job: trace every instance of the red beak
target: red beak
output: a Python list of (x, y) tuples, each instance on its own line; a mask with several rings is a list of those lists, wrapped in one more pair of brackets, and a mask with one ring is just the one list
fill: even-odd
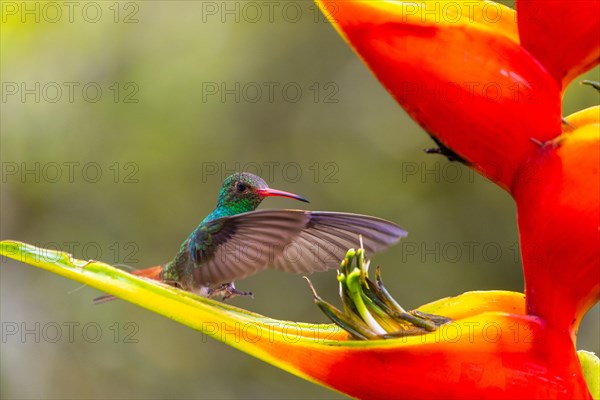
[(308, 203), (309, 201), (303, 197), (292, 193), (270, 188), (261, 188), (263, 189), (258, 189), (257, 191), (261, 196), (266, 197), (276, 196), (281, 197), (285, 197), (295, 199), (303, 202), (307, 202)]

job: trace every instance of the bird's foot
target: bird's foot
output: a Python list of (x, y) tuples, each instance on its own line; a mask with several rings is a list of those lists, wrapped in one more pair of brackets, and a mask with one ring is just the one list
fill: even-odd
[(221, 285), (214, 289), (209, 289), (208, 296), (210, 298), (218, 297), (222, 300), (227, 300), (234, 297), (239, 296), (248, 296), (253, 297), (253, 293), (249, 291), (240, 291), (236, 289), (233, 282), (229, 282), (231, 283), (226, 283)]

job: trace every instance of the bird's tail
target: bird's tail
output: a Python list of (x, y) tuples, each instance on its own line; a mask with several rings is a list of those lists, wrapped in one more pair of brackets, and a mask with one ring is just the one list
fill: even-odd
[[(157, 266), (139, 270), (135, 270), (131, 272), (134, 275), (154, 280), (161, 281), (160, 274), (162, 270), (163, 266)], [(107, 294), (94, 299), (94, 304), (100, 304), (111, 301), (117, 299), (117, 297), (112, 295)]]

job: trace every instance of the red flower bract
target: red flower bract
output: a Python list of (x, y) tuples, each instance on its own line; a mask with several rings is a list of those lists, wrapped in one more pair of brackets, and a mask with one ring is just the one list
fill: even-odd
[[(406, 111), (430, 133), (488, 177), (508, 190), (523, 160), (537, 150), (531, 138), (542, 141), (549, 140), (561, 134), (560, 87), (544, 67), (525, 50), (511, 34), (496, 33), (492, 28), (515, 27), (507, 21), (499, 20), (497, 26), (474, 18), (427, 14), (427, 2), (420, 3), (419, 12), (407, 14), (408, 7), (401, 2), (380, 2), (340, 1), (331, 16), (347, 40)], [(434, 4), (456, 4), (461, 2), (439, 2)], [(500, 8), (500, 14), (510, 12), (505, 8)], [(445, 12), (447, 8), (439, 7), (439, 13)], [(440, 24), (436, 20), (447, 21)]]
[[(599, 300), (600, 292), (600, 214), (599, 210), (600, 188), (600, 143), (599, 138), (600, 126), (597, 122), (583, 125), (539, 149), (537, 154), (528, 161), (526, 171), (520, 177), (513, 190), (518, 209), (519, 224), (529, 312), (542, 317), (559, 329), (568, 330), (573, 336), (585, 312)], [(570, 124), (579, 125), (586, 116), (599, 115), (600, 109), (595, 107), (568, 119)]]

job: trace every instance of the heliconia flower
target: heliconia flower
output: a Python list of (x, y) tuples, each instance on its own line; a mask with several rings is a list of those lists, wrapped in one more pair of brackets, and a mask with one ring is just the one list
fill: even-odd
[[(561, 119), (561, 98), (568, 84), (578, 75), (597, 65), (600, 58), (600, 5), (596, 2), (559, 0), (553, 1), (517, 0), (516, 12), (494, 2), (447, 1), (423, 2), (401, 1), (316, 1), (339, 32), (403, 108), (433, 136), (453, 158), (462, 160), (509, 192), (516, 201), (526, 288), (526, 312), (539, 317), (558, 335), (568, 335), (573, 343), (581, 318), (600, 298), (600, 188), (598, 184), (600, 160), (600, 108), (594, 107)], [(573, 347), (551, 346), (553, 353), (573, 352)], [(580, 369), (575, 367), (572, 374), (580, 374)]]

